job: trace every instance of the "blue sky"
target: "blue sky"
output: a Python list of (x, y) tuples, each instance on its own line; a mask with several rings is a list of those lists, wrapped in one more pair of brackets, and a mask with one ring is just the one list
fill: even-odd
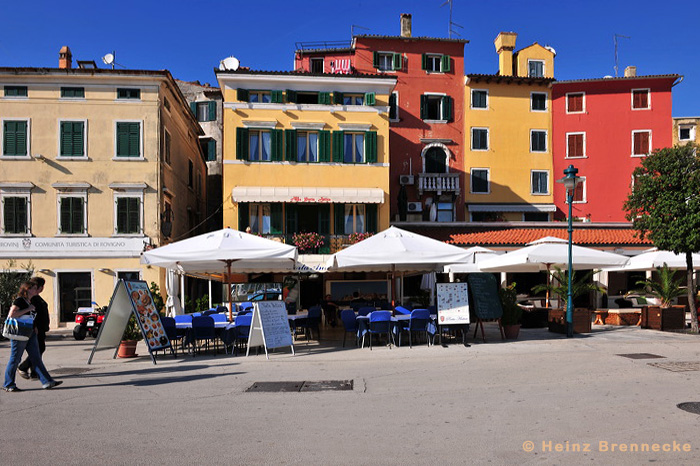
[[(441, 0), (348, 0), (344, 1), (278, 0), (122, 1), (38, 1), (14, 2), (11, 22), (6, 15), (0, 30), (0, 66), (57, 67), (60, 46), (69, 45), (75, 60), (93, 59), (102, 67), (100, 56), (116, 50), (117, 63), (136, 69), (169, 69), (176, 78), (216, 84), (213, 69), (223, 57), (233, 55), (252, 69), (288, 70), (292, 68), (295, 42), (349, 40), (352, 24), (366, 29), (356, 28), (356, 33), (399, 35), (399, 13), (411, 13), (413, 17), (413, 36), (447, 37), (449, 9)], [(700, 2), (666, 4), (644, 0), (630, 1), (600, 0), (569, 2), (546, 0), (531, 2), (505, 0), (497, 2), (453, 0), (453, 21), (464, 28), (453, 28), (471, 43), (465, 45), (465, 66), (468, 73), (493, 73), (498, 69), (493, 40), (501, 30), (518, 32), (517, 49), (536, 42), (556, 48), (555, 77), (560, 80), (601, 77), (614, 74), (614, 33), (630, 37), (619, 41), (619, 74), (629, 65), (637, 66), (638, 74), (682, 74), (686, 79), (673, 90), (673, 116), (700, 116), (700, 63), (697, 50), (700, 25)]]

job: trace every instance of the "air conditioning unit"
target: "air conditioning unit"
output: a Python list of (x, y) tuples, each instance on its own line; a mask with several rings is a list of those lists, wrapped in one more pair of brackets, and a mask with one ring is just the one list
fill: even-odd
[(414, 176), (412, 175), (400, 175), (400, 184), (403, 185), (413, 185), (414, 183)]
[(407, 209), (408, 213), (422, 212), (422, 203), (420, 202), (408, 202), (408, 206)]

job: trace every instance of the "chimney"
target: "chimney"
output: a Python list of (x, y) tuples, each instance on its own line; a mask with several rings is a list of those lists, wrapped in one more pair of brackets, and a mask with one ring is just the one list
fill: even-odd
[(513, 32), (501, 32), (494, 41), (495, 48), (499, 56), (499, 75), (510, 76), (514, 75), (513, 51), (516, 43), (517, 34)]
[(627, 66), (624, 71), (624, 77), (636, 77), (637, 74), (636, 73), (637, 69), (636, 66)]
[(72, 69), (72, 54), (68, 46), (63, 46), (59, 52), (59, 69)]
[(403, 13), (400, 15), (401, 21), (401, 37), (406, 37), (410, 38), (412, 33), (411, 29), (412, 29), (411, 23), (412, 15), (410, 14)]

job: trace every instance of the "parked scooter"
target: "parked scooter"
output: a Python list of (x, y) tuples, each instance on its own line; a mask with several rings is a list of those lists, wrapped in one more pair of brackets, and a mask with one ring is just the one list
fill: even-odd
[(73, 330), (73, 335), (76, 340), (84, 340), (88, 334), (95, 339), (104, 320), (106, 311), (106, 307), (100, 307), (93, 301), (93, 307), (79, 307), (75, 314), (76, 315), (75, 320), (76, 325)]

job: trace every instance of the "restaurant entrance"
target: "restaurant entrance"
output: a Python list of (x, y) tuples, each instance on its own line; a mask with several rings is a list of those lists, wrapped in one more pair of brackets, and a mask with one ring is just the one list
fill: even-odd
[(57, 275), (59, 302), (59, 314), (61, 322), (73, 322), (75, 318), (74, 313), (78, 307), (88, 307), (92, 306), (92, 281), (90, 272), (58, 272)]

